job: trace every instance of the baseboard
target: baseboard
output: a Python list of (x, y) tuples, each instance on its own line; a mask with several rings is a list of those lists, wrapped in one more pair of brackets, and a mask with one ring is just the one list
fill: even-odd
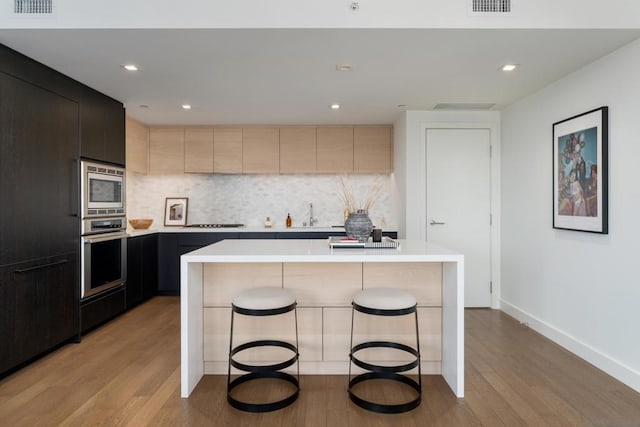
[(588, 345), (548, 323), (536, 317), (516, 306), (506, 301), (501, 300), (501, 310), (523, 323), (527, 323), (527, 326), (593, 365), (618, 380), (640, 393), (640, 372), (637, 371), (623, 364), (603, 353), (599, 350)]

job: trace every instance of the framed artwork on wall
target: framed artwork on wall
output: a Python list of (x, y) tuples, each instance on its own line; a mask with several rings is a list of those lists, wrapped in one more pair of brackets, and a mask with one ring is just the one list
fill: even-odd
[(165, 207), (164, 226), (185, 226), (187, 223), (187, 218), (188, 198), (183, 197), (181, 198), (166, 198), (165, 203)]
[(553, 124), (553, 228), (581, 231), (604, 234), (608, 232), (608, 108), (604, 106)]

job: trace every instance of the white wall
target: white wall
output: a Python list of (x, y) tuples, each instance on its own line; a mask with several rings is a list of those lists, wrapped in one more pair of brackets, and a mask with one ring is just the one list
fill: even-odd
[(609, 0), (605, 1), (587, 0), (512, 0), (512, 13), (505, 16), (474, 16), (469, 13), (470, 0), (371, 0), (359, 1), (360, 7), (357, 13), (350, 10), (351, 0), (321, 0), (301, 2), (294, 0), (250, 0), (240, 1), (218, 0), (192, 0), (172, 1), (126, 0), (96, 1), (74, 0), (53, 0), (54, 16), (13, 17), (13, 1), (5, 1), (0, 10), (0, 27), (7, 28), (637, 28), (640, 23), (640, 2), (629, 0)]
[[(640, 41), (636, 41), (574, 73), (510, 107), (502, 114), (502, 305), (503, 309), (622, 381), (640, 391), (640, 309), (640, 281), (637, 268), (640, 251), (640, 182), (638, 171), (640, 156), (640, 78)], [(609, 235), (552, 229), (552, 123), (604, 105), (609, 107)]]
[[(344, 224), (344, 207), (339, 191), (339, 177), (335, 175), (224, 175), (202, 174), (164, 175), (144, 175), (127, 172), (127, 218), (154, 218), (154, 228), (163, 226), (165, 197), (189, 197), (187, 223), (241, 223), (251, 226), (262, 226), (266, 216), (270, 216), (274, 227), (284, 227), (287, 213), (291, 213), (294, 227), (309, 219), (309, 202), (313, 203), (314, 215), (318, 220), (317, 227)], [(384, 189), (370, 211), (370, 215), (375, 225), (395, 231), (397, 223), (393, 209), (391, 179), (389, 175), (349, 175), (347, 179), (356, 194), (365, 195), (372, 186), (380, 184)]]

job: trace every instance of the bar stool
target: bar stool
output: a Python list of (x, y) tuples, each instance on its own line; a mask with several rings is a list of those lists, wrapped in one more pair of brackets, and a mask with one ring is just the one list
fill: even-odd
[[(352, 303), (351, 348), (350, 356), (348, 394), (351, 400), (357, 405), (368, 410), (381, 413), (400, 413), (409, 411), (417, 407), (422, 402), (422, 388), (420, 358), (417, 306), (417, 302), (414, 296), (402, 290), (389, 288), (373, 288), (358, 292), (354, 297)], [(353, 346), (354, 320), (356, 311), (369, 315), (382, 316), (397, 316), (414, 314), (415, 320), (416, 348), (401, 343), (390, 341), (367, 341)], [(417, 397), (410, 401), (399, 404), (387, 404), (373, 402), (358, 396), (353, 390), (354, 385), (376, 379), (382, 379), (396, 381), (406, 385), (417, 392)], [(407, 353), (412, 356), (411, 361), (405, 364), (390, 366), (385, 366), (367, 362), (356, 356), (357, 352), (370, 348), (393, 348)], [(405, 372), (418, 367), (418, 381), (401, 373)], [(367, 371), (353, 377), (351, 373), (352, 364)]]
[[(236, 295), (232, 302), (227, 395), (227, 400), (230, 405), (237, 409), (249, 412), (266, 412), (278, 410), (291, 404), (299, 397), (299, 362), (297, 366), (297, 377), (280, 371), (297, 363), (299, 358), (298, 345), (297, 312), (296, 308), (297, 304), (295, 297), (289, 290), (273, 287), (263, 287), (248, 290)], [(233, 345), (234, 331), (234, 317), (235, 313), (250, 316), (272, 316), (286, 313), (294, 311), (295, 325), (295, 345), (281, 340), (265, 339), (252, 341), (235, 346)], [(252, 403), (241, 401), (231, 396), (231, 391), (238, 386), (247, 382), (265, 378), (282, 380), (295, 385), (295, 391), (283, 399), (267, 403)], [(266, 346), (283, 348), (292, 352), (293, 356), (285, 361), (268, 365), (257, 365), (242, 363), (233, 358), (240, 352), (253, 348)], [(231, 380), (231, 366), (247, 373)]]

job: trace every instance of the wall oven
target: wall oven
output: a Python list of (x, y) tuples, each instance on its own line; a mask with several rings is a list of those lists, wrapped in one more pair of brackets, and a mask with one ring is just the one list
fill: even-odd
[(82, 173), (81, 180), (82, 218), (97, 217), (120, 216), (125, 216), (125, 169), (111, 165), (92, 162), (82, 160), (81, 167)]
[(124, 284), (126, 280), (126, 258), (127, 236), (125, 229), (125, 217), (119, 218), (89, 219), (83, 220), (83, 228), (89, 230), (100, 230), (102, 231), (82, 235), (81, 260), (81, 298), (84, 299)]

